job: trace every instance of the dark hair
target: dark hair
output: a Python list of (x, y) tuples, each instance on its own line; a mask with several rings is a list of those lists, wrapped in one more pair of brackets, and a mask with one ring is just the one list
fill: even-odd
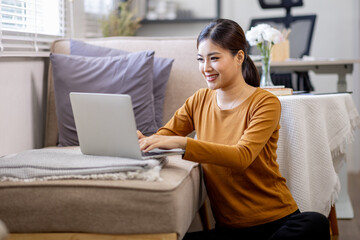
[(197, 48), (203, 40), (210, 39), (214, 43), (225, 49), (231, 50), (230, 51), (234, 57), (238, 52), (240, 50), (244, 51), (244, 60), (242, 64), (242, 73), (246, 83), (254, 87), (258, 87), (260, 83), (260, 79), (258, 71), (254, 63), (248, 55), (247, 53), (248, 45), (243, 29), (235, 22), (231, 20), (227, 19), (218, 19), (209, 23), (200, 33), (197, 39)]

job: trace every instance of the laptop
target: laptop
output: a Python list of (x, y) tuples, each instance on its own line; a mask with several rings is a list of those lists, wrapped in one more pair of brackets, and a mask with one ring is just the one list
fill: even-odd
[(181, 149), (162, 150), (156, 149), (145, 153), (141, 151), (138, 141), (136, 124), (130, 95), (122, 94), (83, 93), (77, 92), (70, 92), (70, 99), (79, 141), (80, 148), (82, 153), (88, 155), (110, 156), (137, 159), (145, 159), (163, 158), (166, 156), (183, 154), (185, 150)]

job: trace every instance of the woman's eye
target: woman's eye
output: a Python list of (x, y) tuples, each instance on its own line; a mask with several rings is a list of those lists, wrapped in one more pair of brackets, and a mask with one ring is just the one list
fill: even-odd
[(218, 60), (220, 58), (218, 57), (211, 57), (211, 60), (214, 61)]
[(197, 61), (202, 62), (204, 62), (204, 59), (202, 58), (197, 58)]

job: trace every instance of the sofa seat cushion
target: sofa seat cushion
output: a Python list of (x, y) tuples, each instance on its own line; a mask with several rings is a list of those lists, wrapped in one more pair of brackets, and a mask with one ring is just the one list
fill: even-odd
[(161, 171), (162, 182), (149, 182), (137, 180), (128, 180), (124, 181), (118, 180), (67, 180), (20, 182), (0, 182), (0, 217), (8, 227), (10, 232), (15, 233), (77, 232), (81, 233), (122, 234), (170, 233), (175, 231), (181, 239), (189, 227), (197, 211), (204, 200), (204, 188), (201, 180), (200, 168), (197, 163), (182, 160), (180, 156), (170, 156), (168, 162)]

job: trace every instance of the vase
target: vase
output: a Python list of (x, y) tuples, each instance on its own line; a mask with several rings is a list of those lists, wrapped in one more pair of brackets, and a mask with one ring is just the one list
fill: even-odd
[(274, 86), (274, 85), (271, 79), (270, 70), (270, 66), (271, 58), (268, 54), (268, 56), (262, 56), (261, 60), (262, 64), (262, 72), (260, 82), (260, 87), (270, 87)]

